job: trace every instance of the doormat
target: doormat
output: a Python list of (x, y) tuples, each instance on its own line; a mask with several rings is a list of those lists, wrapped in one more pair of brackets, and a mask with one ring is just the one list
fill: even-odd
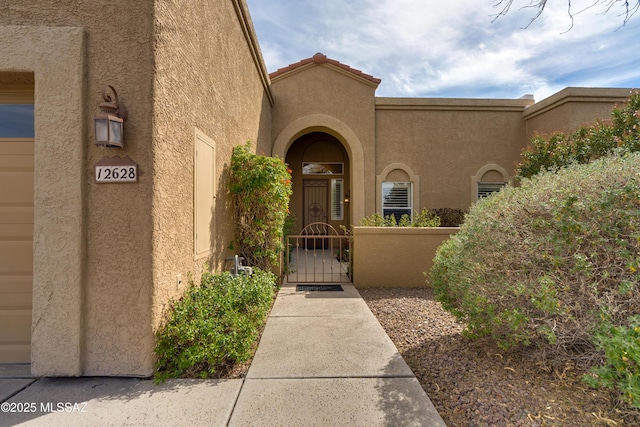
[(343, 291), (342, 285), (334, 284), (308, 285), (298, 284), (296, 287), (297, 292), (309, 291), (314, 292), (333, 292), (337, 291), (339, 292)]

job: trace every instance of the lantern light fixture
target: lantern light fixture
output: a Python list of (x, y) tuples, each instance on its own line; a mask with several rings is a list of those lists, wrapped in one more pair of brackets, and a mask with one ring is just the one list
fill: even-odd
[[(102, 90), (103, 101), (99, 105), (100, 112), (94, 117), (95, 139), (95, 143), (97, 146), (122, 148), (124, 146), (123, 135), (124, 131), (123, 124), (127, 119), (128, 115), (128, 111), (124, 105), (120, 104), (116, 90), (110, 85), (106, 85)], [(109, 89), (113, 94), (106, 93)]]

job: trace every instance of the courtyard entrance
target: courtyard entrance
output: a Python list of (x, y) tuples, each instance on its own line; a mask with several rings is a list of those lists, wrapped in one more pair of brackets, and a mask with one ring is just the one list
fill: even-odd
[(349, 236), (341, 235), (330, 224), (322, 222), (315, 222), (304, 227), (300, 234), (286, 236), (287, 283), (351, 283), (351, 240)]

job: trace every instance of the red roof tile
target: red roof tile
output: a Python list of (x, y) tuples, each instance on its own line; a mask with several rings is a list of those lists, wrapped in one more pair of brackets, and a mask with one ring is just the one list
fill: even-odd
[(353, 68), (345, 64), (340, 63), (340, 62), (329, 58), (325, 55), (321, 53), (316, 53), (313, 57), (305, 59), (293, 64), (288, 65), (287, 67), (281, 68), (269, 74), (271, 79), (280, 76), (298, 68), (311, 63), (322, 64), (330, 64), (343, 69), (364, 79), (371, 81), (377, 85), (381, 82), (381, 79), (374, 77), (359, 70)]

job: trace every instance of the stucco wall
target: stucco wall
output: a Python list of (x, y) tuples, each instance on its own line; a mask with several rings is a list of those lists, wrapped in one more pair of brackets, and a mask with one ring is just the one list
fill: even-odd
[[(252, 139), (260, 151), (270, 151), (271, 93), (267, 90), (268, 80), (244, 0), (188, 1), (128, 0), (55, 2), (26, 0), (18, 2), (0, 2), (0, 69), (7, 71), (34, 71), (36, 83), (36, 208), (32, 370), (35, 375), (150, 375), (153, 370), (154, 332), (167, 299), (185, 290), (176, 285), (176, 274), (197, 273), (206, 259), (193, 260), (193, 178), (194, 134), (197, 127), (214, 140), (217, 149), (218, 197), (211, 267), (220, 269), (232, 232), (224, 175), (233, 146)], [(105, 83), (113, 85), (130, 114), (124, 126), (124, 149), (107, 149), (94, 146), (93, 122)], [(128, 156), (137, 163), (142, 174), (136, 184), (95, 184), (94, 165), (105, 156)]]
[(626, 102), (630, 95), (630, 89), (594, 88), (566, 88), (561, 91), (545, 99), (526, 109), (523, 116), (526, 122), (526, 136), (528, 142), (536, 134), (547, 134), (555, 132), (561, 132), (570, 133), (582, 125), (591, 123), (598, 119), (610, 119), (610, 113), (615, 104), (620, 104)]
[[(472, 194), (471, 178), (486, 164), (499, 164), (512, 175), (515, 163), (525, 142), (525, 130), (522, 114), (525, 107), (531, 104), (529, 100), (431, 99), (376, 98), (376, 175), (380, 175), (389, 165), (399, 163), (419, 177), (420, 189), (414, 189), (414, 197), (419, 198), (419, 205), (414, 203), (414, 211), (423, 208), (468, 208)], [(381, 197), (379, 184), (376, 188), (376, 200)]]
[(412, 227), (353, 227), (353, 240), (354, 285), (359, 288), (374, 287), (422, 287), (427, 286), (426, 279), (423, 273), (429, 271), (432, 266), (436, 250), (440, 244), (459, 231), (459, 227), (422, 228)]
[[(153, 326), (157, 327), (168, 300), (184, 291), (188, 272), (192, 272), (197, 280), (205, 262), (215, 271), (225, 267), (224, 258), (235, 254), (228, 247), (233, 238), (234, 228), (227, 182), (232, 148), (251, 140), (258, 152), (270, 153), (271, 100), (266, 83), (266, 72), (256, 45), (251, 45), (255, 35), (247, 15), (244, 1), (226, 0), (204, 1), (184, 1), (157, 2), (155, 23), (156, 35), (155, 55), (156, 59), (153, 147), (154, 154), (153, 217), (153, 279), (154, 283)], [(193, 205), (194, 131), (196, 127), (215, 143), (217, 186), (212, 228), (211, 256), (194, 258), (193, 227), (194, 218)], [(176, 276), (181, 274), (183, 285), (177, 286)]]
[(32, 374), (37, 375), (80, 375), (82, 371), (82, 332), (84, 287), (84, 246), (86, 234), (83, 212), (84, 172), (82, 160), (85, 154), (83, 114), (84, 86), (83, 77), (85, 66), (83, 55), (85, 36), (81, 28), (63, 27), (0, 26), (0, 70), (33, 72), (35, 81), (35, 148), (33, 288), (32, 353)]
[[(60, 147), (69, 146), (69, 133), (81, 131), (81, 150), (77, 156), (68, 156), (63, 160), (43, 159), (40, 165), (37, 159), (47, 154), (36, 149), (36, 177), (44, 168), (58, 171), (53, 179), (63, 180), (76, 167), (83, 172), (73, 180), (83, 218), (72, 225), (58, 224), (61, 230), (73, 229), (86, 234), (81, 246), (67, 255), (80, 266), (81, 276), (74, 285), (81, 296), (80, 300), (64, 289), (68, 281), (58, 280), (55, 288), (46, 289), (46, 281), (42, 276), (34, 278), (33, 371), (35, 375), (144, 375), (150, 372), (153, 360), (148, 350), (152, 347), (151, 315), (151, 222), (149, 217), (151, 194), (151, 122), (152, 28), (153, 4), (151, 0), (132, 2), (121, 0), (106, 2), (48, 2), (27, 0), (0, 3), (0, 24), (58, 28), (77, 27), (85, 39), (72, 61), (83, 66), (78, 78), (71, 72), (50, 86), (39, 84), (45, 73), (54, 71), (60, 61), (52, 61), (48, 68), (35, 70), (36, 88), (36, 146), (42, 137), (48, 145), (60, 138)], [(129, 111), (129, 120), (125, 125), (125, 150), (100, 149), (94, 145), (92, 119), (101, 100), (100, 91), (105, 84), (113, 84)], [(130, 155), (145, 173), (138, 184), (99, 185), (94, 182), (93, 167), (99, 159), (115, 155)], [(58, 332), (79, 330), (81, 335), (77, 351), (65, 341), (55, 345), (56, 335), (38, 334), (41, 323), (57, 318), (62, 319)], [(69, 263), (52, 260), (42, 262), (38, 252), (45, 251), (54, 235), (50, 232), (40, 232), (35, 228), (35, 264), (45, 271), (62, 268)], [(43, 108), (45, 117), (55, 111), (77, 120), (73, 126), (60, 126), (51, 132), (42, 132), (37, 113)], [(38, 59), (59, 56), (68, 48), (52, 42), (43, 50), (34, 45), (24, 52), (24, 56)], [(52, 194), (40, 195), (36, 187), (36, 217), (43, 209), (38, 206), (39, 197), (66, 210), (73, 208), (65, 199)], [(50, 297), (57, 294), (81, 311), (81, 320), (64, 305), (55, 305)], [(64, 101), (67, 93), (81, 93), (81, 106), (76, 110)], [(69, 353), (56, 358), (54, 348), (58, 345), (66, 345)], [(60, 245), (61, 257), (73, 245), (71, 241)], [(0, 43), (10, 47), (10, 43), (3, 37)], [(73, 370), (68, 368), (70, 363), (78, 364)]]

